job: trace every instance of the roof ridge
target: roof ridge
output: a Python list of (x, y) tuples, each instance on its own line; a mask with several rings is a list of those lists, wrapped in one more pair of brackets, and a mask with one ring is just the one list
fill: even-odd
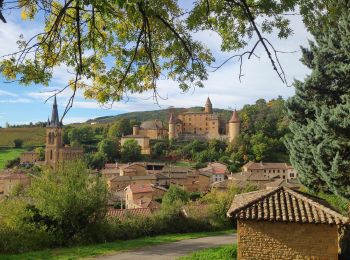
[[(283, 188), (283, 186), (281, 187), (273, 188), (269, 188), (267, 192), (261, 196), (257, 198), (256, 198), (244, 205), (236, 208), (233, 212), (228, 212), (227, 215), (229, 217), (235, 212), (239, 211), (251, 206), (253, 204), (260, 200), (265, 198), (275, 193), (281, 189)], [(264, 192), (267, 190), (265, 189), (266, 190), (261, 190), (245, 193), (243, 193), (235, 195), (235, 197), (238, 196), (243, 195), (256, 193), (260, 192)]]
[(304, 201), (305, 202), (309, 203), (316, 207), (317, 207), (326, 212), (332, 215), (336, 215), (336, 217), (340, 218), (345, 222), (349, 222), (349, 218), (345, 216), (338, 212), (337, 211), (325, 206), (318, 202), (307, 197), (302, 195), (303, 194), (298, 193), (287, 187), (283, 186), (282, 186), (286, 192)]

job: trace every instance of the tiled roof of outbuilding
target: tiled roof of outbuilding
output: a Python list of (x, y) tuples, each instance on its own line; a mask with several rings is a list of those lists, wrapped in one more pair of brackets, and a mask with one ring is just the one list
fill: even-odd
[(138, 216), (139, 217), (147, 217), (151, 215), (152, 213), (152, 209), (148, 208), (138, 208), (134, 209), (109, 209), (108, 212), (108, 216), (111, 217), (115, 217), (121, 219), (119, 220), (124, 220), (129, 218), (132, 217)]
[(278, 188), (262, 190), (236, 195), (227, 214), (230, 217), (238, 219), (262, 221), (281, 222), (311, 223), (317, 224), (321, 223), (328, 224), (349, 224), (349, 218), (346, 217), (329, 207), (324, 205), (326, 201), (316, 198), (312, 198), (311, 196), (304, 193), (294, 191), (286, 187), (278, 187)]

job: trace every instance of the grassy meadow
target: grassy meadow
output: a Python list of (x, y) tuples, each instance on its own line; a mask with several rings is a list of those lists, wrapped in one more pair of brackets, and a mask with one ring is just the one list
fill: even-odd
[(27, 149), (19, 148), (10, 148), (8, 149), (4, 148), (0, 148), (0, 169), (3, 169), (5, 165), (5, 163), (9, 160), (13, 159), (20, 156), (21, 153)]
[(45, 131), (46, 129), (42, 127), (26, 127), (24, 128), (0, 128), (0, 147), (13, 147), (14, 145), (13, 141), (16, 139), (19, 139), (23, 140), (23, 145), (24, 147), (31, 146), (41, 146), (45, 144)]

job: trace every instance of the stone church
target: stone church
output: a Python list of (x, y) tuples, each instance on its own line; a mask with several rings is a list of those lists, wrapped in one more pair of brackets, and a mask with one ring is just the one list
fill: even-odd
[(52, 111), (51, 120), (48, 119), (46, 130), (46, 137), (45, 160), (45, 164), (51, 167), (56, 168), (57, 164), (64, 161), (73, 160), (81, 158), (83, 155), (83, 148), (74, 148), (63, 144), (63, 131), (62, 124), (59, 119), (56, 96), (55, 95)]
[(236, 110), (234, 110), (231, 118), (228, 123), (222, 121), (217, 114), (213, 112), (212, 104), (208, 96), (205, 106), (204, 111), (190, 111), (181, 113), (176, 116), (172, 114), (170, 115), (169, 124), (169, 139), (187, 139), (185, 138), (194, 139), (198, 138), (207, 139), (223, 139), (227, 140), (231, 142), (239, 135), (240, 131), (240, 120), (238, 114)]

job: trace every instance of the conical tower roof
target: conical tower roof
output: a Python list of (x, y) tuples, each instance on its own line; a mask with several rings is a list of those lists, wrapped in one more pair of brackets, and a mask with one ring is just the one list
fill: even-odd
[(174, 124), (175, 123), (175, 119), (173, 115), (173, 113), (171, 113), (169, 120), (169, 124)]
[(232, 114), (231, 119), (228, 121), (231, 123), (239, 123), (240, 121), (240, 119), (236, 110), (237, 109), (235, 109)]
[(205, 107), (206, 106), (212, 106), (212, 104), (210, 98), (208, 97), (206, 101)]
[(58, 111), (57, 107), (57, 103), (56, 94), (54, 98), (54, 103), (53, 103), (51, 119), (50, 126), (53, 127), (59, 127), (60, 125)]

